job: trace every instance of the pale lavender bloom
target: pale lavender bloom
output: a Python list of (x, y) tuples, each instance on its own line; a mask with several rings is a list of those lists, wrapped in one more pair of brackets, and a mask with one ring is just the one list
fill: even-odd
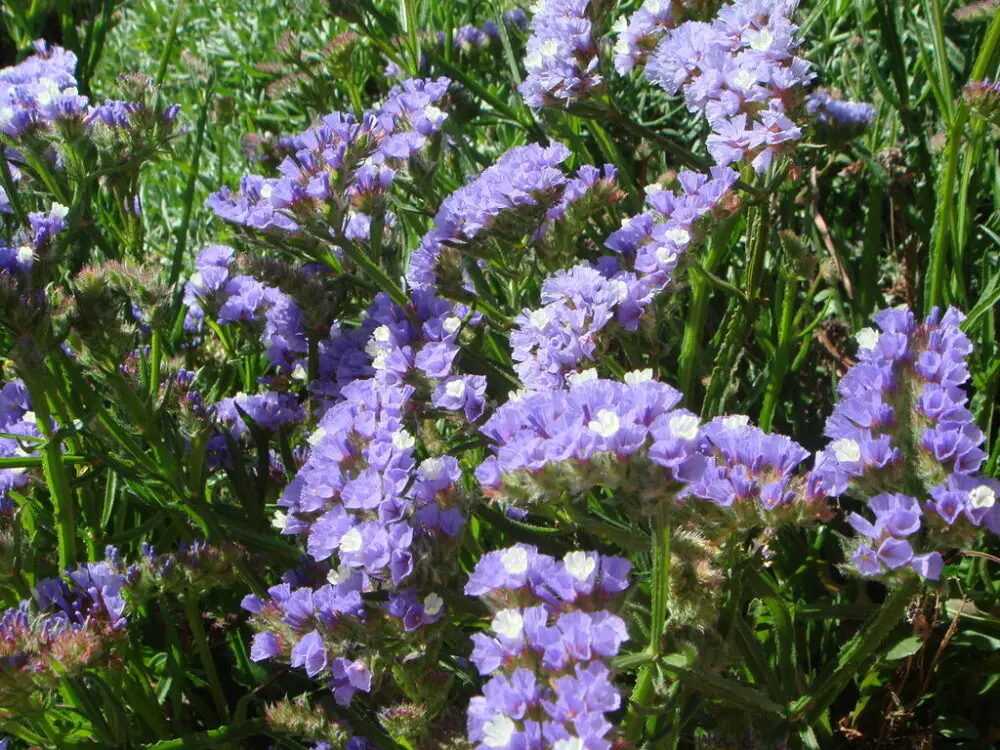
[[(471, 699), (468, 710), (468, 735), (478, 748), (559, 746), (576, 740), (580, 747), (610, 748), (606, 736), (612, 727), (603, 715), (620, 707), (621, 698), (611, 681), (610, 663), (628, 638), (626, 622), (608, 610), (578, 610), (581, 599), (610, 601), (625, 589), (629, 563), (593, 553), (570, 552), (559, 562), (526, 545), (484, 554), (470, 578), (466, 594), (482, 596), (493, 611), (489, 634), (475, 633), (471, 660), (482, 675), (493, 675), (480, 695)], [(519, 666), (526, 662), (536, 665), (534, 672)], [(566, 585), (570, 587), (560, 595), (555, 589)], [(564, 579), (561, 584), (553, 587), (553, 581)], [(610, 585), (598, 584), (606, 579)]]
[(0, 69), (0, 130), (9, 137), (16, 138), (33, 129), (47, 126), (60, 120), (81, 119), (88, 104), (87, 98), (78, 94), (74, 72), (77, 60), (73, 53), (59, 47), (47, 48), (14, 66)]
[(249, 417), (257, 427), (266, 430), (275, 430), (281, 426), (303, 420), (306, 413), (293, 395), (274, 392), (267, 392), (254, 395), (241, 394), (221, 400), (209, 410), (214, 421), (225, 428), (234, 438), (239, 439), (246, 435), (249, 430), (242, 415)]
[[(662, 33), (657, 49), (648, 59), (646, 77), (672, 94), (683, 92), (688, 109), (705, 115), (713, 131), (707, 142), (709, 152), (720, 166), (749, 161), (759, 173), (767, 171), (777, 153), (790, 149), (801, 137), (801, 129), (786, 116), (796, 105), (814, 76), (807, 61), (794, 54), (799, 42), (795, 35), (797, 28), (790, 19), (798, 4), (796, 0), (762, 3), (757, 0), (739, 0), (722, 8), (712, 23), (689, 21)], [(620, 63), (625, 70), (639, 56), (626, 41)], [(636, 29), (644, 34), (653, 33), (651, 27)]]
[(625, 76), (637, 66), (644, 65), (649, 54), (655, 50), (660, 39), (666, 31), (674, 26), (673, 7), (673, 0), (646, 0), (642, 6), (628, 19), (625, 26), (619, 33), (614, 49), (614, 63), (616, 71)]
[(535, 108), (546, 106), (564, 106), (586, 98), (603, 83), (598, 64), (598, 49), (588, 11), (590, 5), (589, 0), (542, 0), (531, 23), (533, 35), (529, 38), (524, 62), (528, 75), (519, 88), (528, 105)]
[(386, 133), (375, 157), (390, 160), (404, 160), (419, 153), (428, 142), (429, 138), (440, 131), (449, 115), (437, 105), (445, 104), (450, 83), (448, 78), (441, 77), (437, 79), (409, 79), (391, 89), (385, 103), (374, 113)]
[[(833, 441), (818, 457), (816, 472), (830, 495), (843, 493), (849, 485), (863, 488), (874, 482), (877, 488), (892, 480), (902, 463), (901, 445), (896, 445), (898, 431), (904, 424), (916, 432), (910, 437), (919, 447), (920, 459), (937, 484), (945, 483), (949, 473), (968, 474), (978, 470), (986, 456), (980, 447), (985, 438), (966, 407), (967, 397), (961, 388), (970, 376), (965, 362), (973, 347), (959, 326), (964, 316), (952, 307), (943, 315), (935, 308), (921, 325), (908, 309), (883, 310), (873, 317), (879, 330), (868, 328), (858, 334), (858, 364), (851, 368), (837, 387), (840, 399), (826, 425), (826, 433)], [(914, 399), (905, 398), (912, 391)]]
[(486, 378), (478, 375), (466, 375), (464, 376), (451, 377), (441, 381), (431, 397), (433, 405), (452, 411), (463, 411), (466, 419), (470, 424), (479, 419), (483, 414), (485, 402)]
[(806, 102), (806, 109), (816, 120), (819, 125), (838, 133), (853, 135), (870, 127), (876, 116), (876, 110), (871, 104), (835, 99), (827, 92), (819, 91), (809, 95)]
[(859, 572), (866, 576), (877, 575), (909, 565), (922, 577), (933, 580), (939, 578), (944, 563), (939, 552), (916, 555), (909, 540), (921, 530), (923, 513), (917, 501), (910, 497), (898, 494), (883, 494), (869, 499), (869, 506), (876, 518), (874, 525), (857, 513), (851, 513), (847, 520), (858, 533), (873, 541), (859, 546), (852, 558)]
[(512, 233), (522, 236), (535, 232), (542, 217), (529, 218), (532, 210), (540, 207), (542, 215), (561, 195), (567, 181), (566, 176), (557, 166), (569, 156), (569, 150), (561, 144), (555, 143), (546, 148), (535, 144), (510, 149), (497, 162), (444, 200), (435, 219), (435, 227), (425, 235), (411, 257), (407, 273), (407, 280), (413, 288), (430, 291), (436, 284), (438, 275), (437, 265), (439, 257), (447, 245), (461, 245), (473, 241), (482, 233), (492, 231)]
[[(681, 257), (701, 230), (699, 222), (717, 206), (735, 182), (736, 174), (732, 169), (717, 167), (708, 176), (686, 171), (677, 176), (681, 191), (648, 188), (647, 201), (652, 209), (629, 219), (606, 239), (606, 246), (622, 256), (621, 265), (612, 258), (602, 258), (594, 268), (585, 263), (554, 274), (543, 283), (540, 308), (526, 309), (515, 321), (517, 328), (510, 336), (517, 374), (528, 389), (564, 388), (568, 377), (577, 374), (586, 362), (595, 360), (600, 341), (599, 334), (613, 322), (630, 331), (636, 330), (646, 309), (660, 292), (669, 285)], [(570, 186), (574, 193), (597, 179), (597, 169), (578, 176), (579, 184)]]

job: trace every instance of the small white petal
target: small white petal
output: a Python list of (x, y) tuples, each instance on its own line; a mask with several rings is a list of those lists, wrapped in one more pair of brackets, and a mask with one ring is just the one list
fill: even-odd
[(831, 448), (838, 461), (846, 463), (854, 463), (860, 461), (861, 457), (861, 449), (860, 445), (857, 441), (847, 438), (843, 438), (835, 441), (831, 444)]
[(566, 571), (579, 581), (584, 582), (588, 580), (590, 576), (595, 570), (597, 566), (596, 560), (581, 551), (574, 551), (566, 554), (563, 561)]
[(501, 562), (508, 573), (512, 575), (520, 575), (527, 571), (528, 565), (528, 554), (526, 550), (520, 547), (514, 547), (505, 551), (501, 556)]

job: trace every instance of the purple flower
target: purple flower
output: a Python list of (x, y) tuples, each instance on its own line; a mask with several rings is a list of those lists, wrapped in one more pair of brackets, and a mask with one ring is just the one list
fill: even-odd
[(943, 315), (936, 309), (920, 324), (908, 309), (884, 310), (874, 317), (879, 330), (868, 328), (857, 334), (859, 363), (848, 372), (837, 387), (840, 399), (826, 425), (826, 433), (833, 441), (818, 457), (816, 470), (827, 493), (837, 495), (851, 488), (875, 495), (899, 482), (904, 466), (900, 429), (912, 431), (905, 438), (918, 446), (919, 471), (928, 477), (928, 487), (945, 484), (951, 473), (968, 474), (977, 470), (986, 456), (980, 447), (985, 435), (974, 425), (962, 387), (969, 377), (966, 361), (972, 344), (959, 327), (964, 316), (952, 308)]
[(872, 540), (872, 544), (862, 543), (851, 557), (861, 575), (871, 576), (909, 566), (924, 578), (935, 580), (939, 577), (943, 564), (940, 554), (936, 552), (920, 555), (915, 554), (910, 538), (916, 538), (921, 529), (923, 513), (918, 502), (914, 498), (898, 494), (883, 494), (869, 499), (869, 507), (875, 516), (875, 522), (871, 523), (858, 513), (851, 513), (846, 520), (859, 534)]
[(528, 105), (535, 108), (546, 106), (564, 106), (586, 98), (604, 82), (599, 72), (597, 43), (588, 10), (591, 5), (585, 0), (542, 0), (531, 22), (532, 35), (527, 42), (527, 52), (524, 62), (528, 75), (519, 88)]
[[(611, 683), (609, 665), (628, 636), (625, 622), (609, 611), (578, 610), (577, 591), (570, 587), (568, 597), (556, 600), (547, 582), (564, 575), (575, 579), (589, 598), (602, 568), (614, 571), (616, 558), (605, 558), (596, 553), (572, 552), (560, 563), (523, 544), (488, 554), (481, 559), (466, 588), (466, 594), (483, 596), (494, 610), (489, 633), (476, 633), (471, 660), (482, 675), (493, 675), (468, 707), (468, 735), (478, 748), (563, 746), (608, 748), (605, 737), (612, 727), (603, 715), (620, 707), (620, 695)], [(534, 664), (534, 671), (524, 668), (522, 664)], [(615, 582), (608, 591), (619, 589)]]
[(810, 94), (806, 101), (806, 109), (816, 120), (820, 127), (850, 137), (870, 127), (876, 116), (876, 109), (871, 105), (866, 103), (847, 101), (832, 98), (829, 93), (820, 91)]
[(291, 651), (291, 667), (302, 667), (310, 677), (314, 677), (326, 669), (328, 662), (327, 651), (324, 645), (322, 637), (317, 630), (313, 630), (301, 638)]
[(623, 26), (615, 25), (619, 33), (614, 49), (614, 65), (617, 72), (625, 76), (637, 66), (645, 64), (648, 55), (655, 50), (660, 38), (674, 25), (673, 10), (674, 3), (669, 0), (647, 0), (627, 21), (622, 17)]
[(569, 156), (569, 150), (561, 144), (556, 143), (548, 147), (533, 145), (514, 148), (504, 154), (496, 163), (444, 200), (435, 218), (435, 227), (423, 237), (418, 248), (412, 254), (406, 276), (411, 287), (430, 291), (437, 281), (439, 259), (447, 245), (469, 243), (485, 232), (510, 233), (515, 229), (520, 237), (536, 231), (544, 213), (560, 196), (566, 184), (566, 176), (557, 166)]
[(331, 668), (333, 679), (328, 686), (333, 690), (335, 699), (340, 706), (349, 706), (353, 696), (357, 691), (370, 692), (372, 684), (372, 675), (366, 664), (360, 661), (354, 661), (343, 658), (335, 658), (332, 663)]
[(776, 154), (791, 147), (802, 137), (799, 127), (787, 117), (813, 78), (809, 63), (794, 54), (799, 42), (795, 35), (797, 27), (789, 20), (798, 3), (793, 0), (764, 4), (750, 0), (741, 0), (722, 8), (712, 23), (688, 21), (672, 29), (663, 30), (665, 19), (636, 14), (636, 27), (622, 36), (616, 63), (624, 72), (648, 54), (638, 45), (658, 40), (656, 51), (648, 55), (646, 77), (672, 95), (682, 91), (689, 111), (703, 113), (714, 131), (707, 141), (708, 150), (720, 165), (749, 161), (759, 173), (767, 170)]
[(737, 503), (759, 503), (765, 511), (772, 511), (797, 499), (793, 485), (796, 469), (811, 454), (786, 436), (768, 434), (751, 425), (746, 417), (728, 416), (713, 420), (700, 431), (705, 451), (711, 458), (701, 478), (690, 485), (686, 491), (695, 496), (711, 500), (724, 507), (730, 507)]

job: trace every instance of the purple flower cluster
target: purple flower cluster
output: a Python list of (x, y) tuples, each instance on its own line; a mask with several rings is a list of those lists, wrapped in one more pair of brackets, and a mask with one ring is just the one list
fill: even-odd
[(859, 363), (850, 369), (838, 386), (840, 399), (826, 424), (826, 435), (833, 441), (819, 457), (817, 470), (823, 475), (825, 488), (833, 495), (843, 494), (850, 486), (867, 494), (880, 494), (899, 486), (905, 461), (916, 461), (920, 476), (927, 476), (931, 486), (943, 483), (950, 473), (971, 474), (978, 470), (986, 456), (980, 447), (985, 437), (966, 408), (967, 397), (961, 387), (970, 376), (965, 362), (973, 347), (959, 326), (965, 316), (952, 307), (942, 316), (936, 308), (921, 325), (907, 308), (898, 308), (880, 311), (873, 318), (879, 330), (866, 328), (857, 335)]
[(370, 692), (374, 675), (365, 660), (350, 658), (354, 650), (349, 638), (354, 628), (364, 625), (365, 611), (361, 593), (368, 590), (368, 579), (362, 572), (348, 571), (342, 575), (332, 572), (329, 582), (317, 588), (305, 585), (295, 573), (285, 575), (283, 582), (268, 589), (268, 599), (249, 594), (242, 602), (243, 608), (252, 614), (251, 622), (259, 630), (252, 643), (250, 658), (254, 661), (277, 659), (287, 660), (293, 668), (302, 668), (309, 677), (324, 679), (339, 705), (348, 706), (356, 692)]
[[(103, 105), (91, 106), (87, 97), (79, 94), (75, 77), (76, 55), (58, 46), (50, 47), (43, 39), (33, 43), (37, 53), (13, 67), (0, 69), (0, 131), (12, 138), (21, 138), (60, 122), (76, 122), (92, 126), (99, 124), (131, 132), (151, 132), (166, 125), (166, 131), (159, 134), (169, 136), (180, 108), (177, 104), (152, 109), (143, 101), (107, 100)], [(147, 81), (146, 89), (151, 95), (154, 88), (151, 81)], [(133, 84), (139, 77), (122, 77)]]
[(144, 129), (151, 129), (156, 125), (150, 122), (151, 118), (157, 118), (168, 124), (174, 122), (180, 110), (180, 105), (174, 104), (167, 107), (160, 113), (151, 111), (145, 102), (114, 100), (105, 100), (104, 104), (92, 106), (84, 119), (89, 124), (101, 123), (108, 127), (132, 133)]
[(235, 251), (228, 246), (214, 245), (201, 250), (195, 261), (195, 271), (185, 285), (183, 301), (188, 308), (184, 323), (185, 331), (200, 332), (206, 313), (220, 326), (252, 322), (263, 320), (262, 339), (270, 364), (292, 371), (306, 358), (308, 347), (305, 335), (302, 312), (288, 295), (247, 275), (233, 275), (231, 267)]
[(605, 715), (620, 708), (621, 696), (613, 684), (610, 663), (628, 637), (625, 622), (610, 610), (627, 588), (631, 563), (621, 558), (577, 551), (568, 553), (561, 561), (539, 553), (535, 547), (521, 544), (483, 555), (470, 577), (464, 593), (483, 598), (494, 612), (489, 632), (473, 635), (474, 648), (471, 659), (483, 676), (491, 675), (480, 696), (473, 697), (468, 707), (468, 737), (479, 748), (611, 748), (608, 735), (612, 728)]
[(596, 32), (590, 16), (593, 5), (590, 0), (541, 0), (531, 21), (532, 36), (528, 40), (524, 64), (528, 75), (519, 88), (527, 104), (534, 108), (549, 106), (565, 106), (585, 98), (602, 85), (603, 79), (600, 73)]
[(342, 400), (327, 411), (310, 440), (311, 454), (278, 503), (288, 511), (284, 519), (284, 534), (306, 534), (309, 555), (320, 562), (335, 556), (341, 566), (365, 572), (369, 576), (398, 585), (410, 576), (414, 567), (414, 546), (427, 539), (454, 538), (463, 524), (462, 514), (454, 505), (459, 473), (456, 461), (448, 457), (427, 459), (418, 466), (414, 454), (415, 440), (403, 423), (414, 390), (411, 386), (374, 379), (356, 381), (343, 389)]
[(821, 128), (847, 136), (851, 136), (868, 128), (872, 123), (876, 116), (875, 108), (868, 103), (848, 101), (833, 98), (828, 92), (819, 91), (808, 95), (806, 102), (806, 111), (815, 118), (816, 122)]
[[(675, 502), (683, 504), (689, 497), (710, 501), (717, 510), (713, 517), (740, 528), (809, 522), (828, 514), (818, 477), (799, 475), (798, 468), (810, 454), (786, 436), (763, 433), (744, 416), (721, 417), (703, 426), (696, 414), (676, 407), (682, 395), (669, 386), (652, 380), (651, 370), (627, 374), (625, 383), (591, 377), (587, 374), (572, 379), (567, 390), (529, 392), (514, 397), (496, 411), (480, 430), (495, 443), (495, 455), (488, 457), (475, 471), (485, 493), (515, 504), (551, 500), (558, 496), (577, 496), (598, 485), (632, 494), (648, 508), (650, 503)], [(707, 523), (703, 505), (697, 508), (700, 521)]]
[(250, 418), (256, 426), (264, 430), (273, 431), (286, 424), (300, 422), (306, 417), (304, 411), (295, 398), (289, 394), (274, 392), (267, 392), (254, 395), (241, 394), (221, 400), (209, 410), (214, 422), (223, 427), (235, 439), (239, 440), (248, 434), (249, 429), (244, 420), (244, 415)]
[[(33, 455), (30, 449), (31, 439), (41, 439), (27, 390), (23, 382), (19, 380), (14, 380), (5, 384), (0, 390), (0, 433), (25, 436), (29, 441), (24, 442), (11, 437), (0, 437), (0, 457), (11, 458)], [(9, 468), (0, 470), (0, 513), (10, 513), (13, 509), (13, 504), (8, 492), (24, 487), (28, 483), (30, 476), (27, 469)]]
[(73, 53), (58, 47), (49, 48), (43, 40), (35, 42), (36, 54), (12, 67), (0, 69), (0, 131), (12, 138), (18, 138), (31, 131), (63, 119), (82, 117), (88, 105), (88, 99), (77, 92), (75, 74), (77, 58)]
[[(840, 399), (826, 425), (826, 435), (833, 441), (818, 455), (814, 475), (818, 486), (832, 497), (847, 492), (866, 498), (877, 517), (894, 514), (904, 504), (917, 524), (904, 535), (889, 533), (897, 526), (878, 523), (862, 532), (898, 553), (890, 560), (899, 561), (905, 550), (897, 541), (923, 528), (931, 543), (965, 547), (983, 524), (1000, 534), (1000, 507), (995, 503), (997, 484), (975, 475), (986, 457), (981, 447), (985, 437), (975, 424), (963, 388), (969, 377), (966, 360), (973, 346), (959, 326), (965, 317), (952, 307), (942, 315), (936, 307), (921, 324), (906, 307), (880, 311), (873, 317), (878, 329), (867, 328), (858, 333), (858, 364), (851, 368), (838, 385)], [(924, 557), (915, 556), (917, 572), (940, 572), (940, 566), (923, 567)], [(861, 570), (868, 575), (877, 568), (867, 556)], [(894, 494), (899, 487), (911, 488), (905, 500)], [(900, 567), (882, 560), (888, 569)]]
[(404, 311), (384, 294), (377, 295), (373, 304), (364, 313), (361, 327), (343, 330), (335, 323), (329, 339), (320, 344), (320, 378), (310, 385), (314, 395), (334, 399), (348, 383), (360, 378), (374, 377), (388, 385), (407, 383), (417, 388), (421, 396), (427, 395), (434, 406), (452, 412), (462, 413), (467, 422), (477, 421), (484, 412), (486, 380), (482, 375), (455, 375), (455, 363), (460, 350), (458, 339), (465, 327), (479, 325), (482, 316), (470, 312), (468, 307), (441, 299), (421, 290), (411, 293), (411, 302)]
[(384, 104), (374, 113), (385, 134), (373, 160), (394, 163), (408, 159), (423, 151), (429, 139), (441, 130), (448, 115), (436, 105), (446, 103), (450, 80), (443, 77), (435, 79), (409, 79), (391, 89)]
[(767, 170), (776, 154), (794, 145), (801, 137), (801, 130), (788, 116), (801, 102), (804, 88), (814, 76), (807, 61), (794, 54), (799, 42), (795, 35), (797, 28), (790, 20), (799, 0), (738, 0), (721, 9), (712, 23), (688, 21), (665, 33), (648, 63), (646, 74), (650, 81), (672, 94), (683, 91), (688, 109), (705, 115), (713, 131), (707, 142), (709, 152), (721, 166), (749, 161), (759, 173)]
[(17, 274), (28, 274), (41, 254), (50, 247), (54, 237), (66, 229), (68, 225), (67, 219), (68, 209), (61, 204), (53, 203), (48, 213), (34, 212), (28, 214), (28, 227), (23, 228), (15, 234), (9, 246), (0, 239), (0, 273)]
[[(323, 227), (333, 240), (367, 241), (373, 215), (384, 213), (383, 200), (395, 177), (396, 171), (425, 148), (430, 138), (439, 132), (448, 115), (437, 105), (445, 102), (450, 81), (445, 78), (434, 79), (411, 79), (392, 89), (385, 104), (379, 110), (366, 112), (360, 122), (350, 115), (336, 112), (323, 116), (318, 123), (301, 134), (285, 141), (290, 153), (277, 168), (281, 176), (269, 178), (258, 175), (246, 175), (241, 179), (239, 192), (234, 194), (225, 186), (208, 198), (205, 204), (226, 221), (260, 231), (275, 230), (297, 233), (305, 226)], [(384, 219), (391, 223), (391, 214)]]
[(33, 593), (34, 599), (21, 601), (18, 607), (8, 609), (0, 615), (0, 698), (5, 709), (15, 711), (26, 707), (38, 690), (57, 690), (65, 677), (77, 674), (86, 668), (104, 663), (124, 635), (126, 601), (124, 595), (127, 585), (126, 579), (112, 559), (101, 563), (89, 563), (67, 573), (67, 580), (39, 579)]
[(660, 40), (666, 32), (676, 26), (674, 9), (675, 0), (646, 0), (641, 7), (628, 18), (621, 17), (614, 27), (618, 35), (614, 49), (614, 65), (617, 72), (622, 75), (630, 73), (634, 68), (645, 64), (648, 56), (656, 50)]
[(438, 282), (440, 258), (447, 248), (471, 245), (482, 235), (488, 233), (501, 238), (519, 238), (533, 233), (541, 225), (547, 211), (559, 201), (567, 185), (567, 177), (559, 166), (569, 155), (569, 150), (561, 144), (555, 143), (547, 148), (535, 144), (513, 148), (501, 156), (499, 160), (444, 200), (435, 218), (435, 226), (422, 238), (418, 248), (412, 254), (406, 276), (413, 289), (432, 290)]
[(862, 516), (853, 512), (848, 516), (848, 521), (855, 531), (867, 539), (854, 552), (851, 559), (859, 572), (865, 576), (879, 575), (908, 565), (925, 579), (936, 580), (940, 577), (944, 562), (938, 551), (916, 555), (907, 538), (920, 532), (922, 511), (918, 500), (901, 494), (885, 493), (868, 499), (868, 506), (876, 518), (873, 525)]
[[(778, 522), (813, 520), (827, 515), (823, 495), (817, 479), (800, 475), (797, 470), (811, 454), (787, 436), (766, 433), (750, 423), (746, 416), (732, 415), (714, 419), (702, 427), (700, 433), (700, 450), (708, 459), (704, 472), (686, 488), (685, 492), (735, 512), (743, 529), (752, 526), (759, 520), (767, 523), (770, 518)], [(660, 450), (657, 443), (650, 451), (653, 460), (659, 462)]]
[[(533, 502), (585, 491), (599, 482), (627, 488), (640, 481), (662, 491), (665, 478), (663, 472), (646, 472), (646, 477), (629, 465), (628, 458), (645, 450), (654, 425), (689, 413), (674, 409), (682, 395), (670, 386), (652, 380), (651, 370), (629, 374), (625, 383), (582, 376), (572, 380), (566, 390), (540, 391), (517, 395), (497, 410), (480, 430), (495, 443), (495, 455), (488, 457), (475, 472), (486, 493), (508, 500)], [(690, 454), (696, 452), (699, 421), (694, 417)], [(678, 459), (673, 468), (674, 473), (686, 476), (684, 459)]]
[(568, 180), (561, 197), (546, 213), (545, 220), (532, 237), (533, 241), (543, 241), (561, 226), (568, 226), (568, 230), (575, 233), (582, 221), (576, 214), (589, 214), (593, 209), (617, 204), (623, 195), (617, 184), (617, 170), (613, 165), (605, 164), (602, 169), (588, 164), (580, 167), (575, 176)]
[(212, 465), (231, 466), (229, 437), (238, 443), (245, 440), (250, 434), (250, 429), (244, 418), (248, 417), (259, 429), (270, 433), (285, 425), (301, 422), (305, 419), (305, 411), (292, 394), (271, 391), (253, 395), (242, 393), (219, 401), (208, 410), (208, 416), (216, 427), (216, 431), (209, 440), (207, 446)]
[(651, 210), (626, 220), (621, 229), (609, 235), (605, 245), (620, 256), (600, 259), (596, 268), (583, 264), (549, 277), (543, 284), (540, 308), (524, 311), (515, 321), (517, 328), (510, 336), (517, 374), (529, 389), (558, 389), (587, 362), (594, 360), (599, 345), (598, 334), (613, 322), (630, 331), (637, 329), (644, 311), (670, 282), (683, 252), (703, 235), (703, 219), (719, 206), (735, 182), (736, 172), (727, 168), (713, 168), (711, 176), (683, 171), (678, 177), (681, 190), (649, 189), (646, 197)]
[(60, 627), (85, 627), (92, 621), (100, 622), (109, 630), (116, 630), (123, 627), (126, 621), (124, 615), (126, 601), (123, 595), (127, 580), (115, 563), (116, 552), (111, 548), (111, 559), (96, 563), (87, 563), (68, 573), (68, 581), (57, 579), (40, 579), (33, 592), (39, 607), (52, 613), (52, 619), (62, 621)]

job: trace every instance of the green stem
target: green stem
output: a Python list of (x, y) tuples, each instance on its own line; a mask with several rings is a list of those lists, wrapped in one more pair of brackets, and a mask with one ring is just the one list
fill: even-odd
[(920, 580), (914, 575), (896, 587), (889, 595), (872, 621), (842, 649), (836, 663), (827, 674), (817, 680), (818, 687), (791, 706), (791, 720), (799, 719), (811, 724), (820, 717), (855, 676), (865, 660), (872, 655), (902, 619), (914, 595), (920, 588)]
[(747, 214), (747, 261), (744, 280), (744, 292), (749, 304), (736, 306), (732, 309), (722, 345), (716, 358), (702, 410), (702, 418), (709, 419), (722, 413), (725, 405), (726, 386), (730, 381), (731, 371), (744, 344), (745, 339), (755, 320), (758, 310), (757, 301), (760, 296), (760, 286), (769, 236), (770, 220), (769, 207), (765, 204), (752, 204)]
[(76, 507), (68, 476), (62, 461), (60, 443), (53, 430), (50, 410), (44, 385), (44, 377), (26, 373), (24, 380), (29, 392), (38, 427), (45, 440), (41, 450), (43, 473), (52, 499), (56, 526), (60, 572), (64, 572), (75, 566), (77, 557)]
[[(698, 274), (694, 274), (689, 277), (691, 290), (691, 306), (686, 319), (679, 359), (679, 386), (689, 406), (694, 403), (695, 377), (698, 359), (702, 349), (701, 344), (711, 291), (708, 279)], [(718, 267), (727, 251), (730, 226), (727, 221), (724, 230), (713, 233), (708, 244), (708, 252), (701, 264), (702, 269), (711, 273)]]
[(655, 664), (650, 664), (643, 667), (637, 680), (630, 699), (630, 703), (624, 726), (625, 737), (629, 742), (638, 743), (642, 736), (646, 718), (645, 714), (654, 694), (654, 678)]
[(197, 600), (194, 596), (186, 595), (183, 602), (186, 618), (191, 631), (194, 642), (204, 669), (209, 687), (221, 721), (226, 722), (230, 721), (229, 707), (211, 654), (206, 634), (201, 621), (201, 613), (198, 609)]
[(162, 334), (158, 324), (153, 326), (151, 334), (151, 344), (150, 365), (149, 388), (150, 397), (155, 402), (157, 394), (159, 390), (162, 353)]
[(652, 536), (652, 567), (650, 633), (647, 651), (654, 660), (641, 668), (633, 693), (625, 723), (626, 738), (632, 742), (638, 742), (641, 738), (646, 722), (648, 709), (655, 693), (653, 679), (656, 668), (655, 659), (663, 652), (663, 638), (668, 618), (671, 562), (671, 526), (667, 504), (663, 503), (660, 507), (653, 523)]
[(155, 79), (155, 86), (161, 85), (165, 78), (169, 64), (173, 48), (176, 41), (178, 27), (181, 15), (185, 6), (185, 2), (179, 2), (175, 8), (171, 17), (169, 29), (164, 48), (160, 58)]
[(927, 282), (925, 312), (931, 308), (940, 305), (944, 302), (945, 276), (947, 269), (946, 259), (950, 243), (954, 202), (954, 186), (958, 165), (959, 154), (964, 141), (962, 137), (967, 116), (967, 108), (962, 104), (948, 132), (945, 168), (940, 179), (938, 193), (938, 206), (935, 214), (930, 266)]
[[(954, 239), (951, 232), (954, 219), (955, 181), (958, 168), (958, 158), (964, 142), (962, 137), (968, 114), (968, 108), (964, 101), (959, 101), (948, 132), (945, 168), (939, 184), (937, 209), (935, 213), (930, 268), (926, 285), (925, 310), (944, 303), (946, 259), (950, 241)], [(993, 17), (973, 67), (971, 80), (980, 80), (986, 75), (992, 65), (1000, 43), (1000, 13)]]
[(408, 40), (411, 54), (413, 75), (418, 75), (420, 67), (420, 46), (418, 34), (418, 23), (413, 0), (403, 0), (404, 14), (407, 30)]
[(215, 79), (214, 71), (208, 81), (205, 99), (202, 106), (197, 123), (193, 154), (183, 199), (183, 209), (170, 269), (169, 282), (172, 287), (178, 281), (186, 247), (188, 231), (193, 210), (194, 197), (199, 171), (199, 163), (204, 141), (209, 109), (213, 98)]
[(798, 278), (793, 271), (788, 274), (784, 290), (776, 354), (765, 393), (764, 400), (758, 422), (760, 429), (770, 432), (774, 415), (788, 368), (791, 348), (795, 342), (793, 327)]

